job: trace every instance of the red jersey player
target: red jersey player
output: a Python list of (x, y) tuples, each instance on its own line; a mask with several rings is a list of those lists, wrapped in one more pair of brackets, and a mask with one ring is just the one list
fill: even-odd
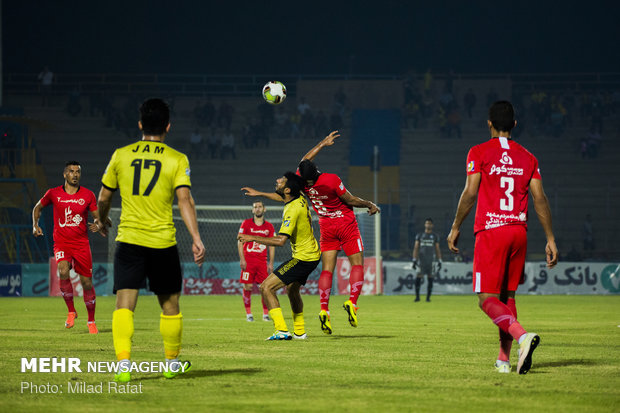
[[(251, 294), (254, 283), (261, 284), (273, 270), (274, 265), (275, 247), (252, 242), (243, 243), (238, 240), (238, 250), (240, 261), (241, 272), (240, 281), (243, 286), (243, 300), (246, 311), (246, 318), (248, 322), (254, 321), (251, 309)], [(252, 209), (253, 218), (245, 219), (239, 228), (239, 234), (267, 237), (273, 237), (275, 232), (272, 224), (265, 220), (264, 216), (266, 209), (261, 200), (253, 202)], [(268, 309), (263, 299), (263, 321), (270, 321), (268, 313)]]
[[(81, 174), (81, 167), (78, 161), (71, 161), (66, 163), (63, 173), (65, 181), (64, 185), (49, 189), (33, 208), (33, 235), (37, 237), (44, 234), (38, 223), (42, 208), (48, 205), (53, 205), (54, 229), (53, 233), (55, 258), (57, 263), (60, 277), (59, 282), (61, 292), (68, 309), (68, 315), (64, 326), (71, 329), (74, 325), (74, 320), (77, 316), (73, 301), (73, 290), (70, 278), (70, 271), (72, 267), (79, 276), (83, 289), (83, 297), (88, 313), (88, 325), (89, 333), (94, 334), (98, 333), (94, 318), (96, 301), (95, 290), (92, 283), (92, 259), (87, 229), (87, 217), (89, 210), (95, 219), (99, 218), (96, 199), (93, 192), (79, 185)], [(98, 224), (88, 224), (89, 229), (94, 232), (101, 230)]]
[[(329, 309), (329, 301), (332, 285), (332, 275), (337, 263), (337, 254), (342, 248), (351, 263), (350, 284), (350, 296), (343, 306), (348, 315), (348, 320), (352, 327), (357, 327), (357, 301), (360, 294), (364, 279), (363, 260), (363, 244), (355, 216), (352, 207), (366, 207), (370, 216), (381, 211), (374, 203), (354, 196), (347, 190), (339, 177), (335, 174), (319, 172), (316, 166), (312, 161), (322, 148), (333, 145), (336, 138), (340, 136), (337, 131), (333, 131), (306, 154), (299, 165), (298, 173), (306, 182), (305, 193), (319, 217), (320, 233), (320, 246), (322, 254), (322, 270), (319, 280), (319, 290), (321, 309), (319, 315), (322, 331), (327, 334), (332, 333)], [(274, 200), (282, 200), (275, 194), (258, 192), (250, 188), (241, 188), (247, 191), (246, 195), (255, 196), (262, 195)]]
[(516, 124), (513, 107), (509, 101), (498, 101), (491, 106), (487, 123), (491, 134), (491, 140), (471, 148), (467, 160), (467, 180), (457, 208), (456, 216), (447, 240), (451, 251), (458, 253), (457, 243), (462, 223), (478, 199), (474, 226), (475, 242), (473, 272), (473, 290), (478, 295), (480, 307), (500, 329), (500, 350), (495, 366), (499, 373), (511, 372), (509, 357), (513, 338), (518, 340), (520, 346), (517, 370), (519, 374), (526, 374), (531, 367), (533, 352), (540, 342), (540, 337), (534, 333), (528, 333), (517, 320), (515, 293), (524, 271), (527, 246), (528, 191), (532, 195), (534, 206), (547, 238), (546, 251), (547, 266), (552, 267), (557, 263), (558, 253), (552, 229), (552, 220), (548, 201), (544, 192), (537, 160), (531, 153), (510, 138), (511, 131)]

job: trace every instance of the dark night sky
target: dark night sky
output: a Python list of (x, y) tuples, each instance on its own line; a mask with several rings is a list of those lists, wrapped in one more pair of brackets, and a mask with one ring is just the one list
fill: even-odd
[(47, 64), (56, 73), (217, 73), (270, 74), (303, 73), (343, 74), (351, 71), (356, 74), (400, 74), (411, 68), (419, 72), (431, 67), (435, 71), (453, 70), (466, 73), (531, 72), (620, 72), (620, 33), (617, 20), (620, 13), (620, 2), (546, 1), (427, 1), (425, 6), (418, 1), (299, 2), (239, 1), (122, 1), (112, 0), (103, 2), (3, 0), (3, 57), (5, 73), (35, 73)]

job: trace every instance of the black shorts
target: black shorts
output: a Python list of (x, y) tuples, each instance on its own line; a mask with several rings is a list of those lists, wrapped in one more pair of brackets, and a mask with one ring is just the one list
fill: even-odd
[(121, 289), (138, 289), (147, 287), (146, 282), (147, 278), (149, 290), (158, 295), (179, 293), (182, 289), (182, 273), (177, 246), (160, 249), (119, 242), (116, 248), (114, 260), (114, 293)]
[(286, 285), (296, 282), (300, 283), (301, 285), (305, 285), (309, 276), (319, 264), (320, 260), (312, 261), (303, 261), (292, 257), (291, 259), (281, 264), (274, 272), (277, 277)]
[(419, 266), (418, 275), (423, 276), (423, 275), (434, 276), (433, 269), (433, 263), (432, 261), (428, 262), (424, 261), (420, 261)]

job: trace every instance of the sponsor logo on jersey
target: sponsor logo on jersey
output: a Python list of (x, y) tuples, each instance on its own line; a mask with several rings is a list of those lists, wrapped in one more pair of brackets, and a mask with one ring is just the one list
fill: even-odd
[(265, 237), (267, 237), (269, 233), (269, 231), (268, 229), (262, 230), (256, 230), (252, 228), (250, 228), (251, 233), (255, 234), (259, 234)]
[(500, 157), (500, 162), (505, 165), (512, 165), (513, 163), (512, 159), (511, 159), (507, 153), (508, 152), (503, 152), (501, 159)]
[(84, 205), (85, 204), (85, 200), (80, 198), (81, 199), (62, 199), (59, 197), (57, 197), (58, 201), (58, 202), (65, 203), (76, 203), (80, 205)]
[(283, 222), (283, 226), (288, 227), (289, 227), (290, 223), (290, 220), (284, 220)]
[(189, 177), (191, 172), (190, 168), (186, 168), (185, 170), (185, 174)]
[(505, 225), (509, 223), (519, 222), (523, 222), (527, 221), (527, 217), (525, 213), (521, 212), (518, 216), (513, 214), (499, 214), (491, 212), (486, 212), (487, 220), (485, 223), (485, 229), (490, 229)]
[(59, 219), (58, 223), (60, 227), (72, 227), (79, 226), (83, 219), (81, 215), (77, 214), (78, 215), (73, 215), (73, 212), (69, 206), (65, 210), (65, 221), (64, 223)]
[(475, 164), (473, 160), (471, 161), (467, 164), (467, 172), (473, 172), (475, 167)]
[(505, 165), (498, 166), (494, 165), (492, 165), (489, 175), (493, 175), (494, 174), (499, 175), (503, 174), (508, 175), (523, 175), (523, 168), (520, 168), (508, 167)]

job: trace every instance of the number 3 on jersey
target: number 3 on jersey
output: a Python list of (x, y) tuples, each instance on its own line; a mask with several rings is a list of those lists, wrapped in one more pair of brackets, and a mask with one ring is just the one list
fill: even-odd
[(514, 200), (512, 194), (514, 187), (514, 178), (510, 177), (501, 177), (500, 182), (500, 188), (506, 188), (505, 192), (506, 198), (500, 198), (500, 209), (504, 211), (512, 211), (514, 207)]
[(162, 163), (158, 160), (146, 159), (134, 159), (131, 163), (131, 165), (134, 169), (133, 190), (131, 195), (140, 195), (140, 189), (141, 169), (150, 169), (151, 165), (155, 167), (155, 171), (147, 187), (142, 195), (145, 196), (149, 196), (155, 185), (160, 175)]

